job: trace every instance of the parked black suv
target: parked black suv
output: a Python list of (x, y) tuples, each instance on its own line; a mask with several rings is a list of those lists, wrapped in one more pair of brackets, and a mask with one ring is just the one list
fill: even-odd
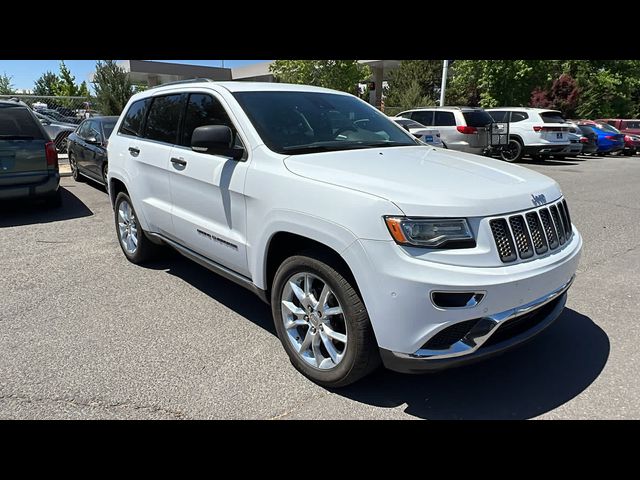
[(50, 206), (60, 206), (61, 198), (59, 187), (60, 180), (58, 158), (55, 145), (50, 139), (41, 124), (27, 105), (21, 102), (10, 100), (1, 100), (0, 105), (0, 200), (38, 197), (46, 199)]

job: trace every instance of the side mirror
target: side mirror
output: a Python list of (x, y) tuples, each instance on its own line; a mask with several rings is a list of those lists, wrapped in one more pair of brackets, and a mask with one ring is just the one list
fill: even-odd
[(100, 144), (102, 143), (101, 140), (94, 136), (89, 136), (91, 137), (86, 138), (86, 142), (90, 144)]
[(231, 129), (227, 126), (221, 125), (207, 125), (196, 128), (193, 132), (191, 142), (191, 146), (194, 151), (230, 157), (236, 160), (241, 159), (244, 153), (244, 149), (232, 146), (233, 136)]

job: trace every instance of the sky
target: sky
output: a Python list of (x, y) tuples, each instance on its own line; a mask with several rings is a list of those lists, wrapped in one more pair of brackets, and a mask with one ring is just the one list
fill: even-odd
[[(13, 88), (18, 89), (33, 89), (34, 83), (41, 75), (47, 71), (51, 71), (55, 73), (59, 73), (59, 60), (0, 60), (0, 75), (5, 74), (11, 77)], [(75, 77), (78, 84), (84, 81), (89, 82), (89, 76), (95, 69), (96, 60), (65, 60), (65, 63)], [(167, 62), (221, 67), (223, 61), (225, 67), (236, 67), (259, 62), (264, 62), (269, 60), (158, 60)]]

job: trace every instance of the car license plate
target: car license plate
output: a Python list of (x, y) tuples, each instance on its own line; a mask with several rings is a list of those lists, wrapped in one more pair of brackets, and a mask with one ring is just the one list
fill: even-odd
[(431, 135), (426, 135), (424, 141), (427, 142), (431, 142), (432, 144), (433, 140), (433, 136)]
[(563, 138), (563, 133), (556, 133), (556, 139), (562, 140)]

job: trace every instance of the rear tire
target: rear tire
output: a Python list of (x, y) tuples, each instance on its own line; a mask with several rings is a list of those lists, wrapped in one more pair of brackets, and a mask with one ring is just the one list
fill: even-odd
[(142, 264), (154, 258), (158, 252), (160, 247), (149, 240), (141, 226), (130, 198), (125, 192), (120, 192), (116, 198), (115, 207), (114, 211), (116, 232), (121, 249), (129, 261), (135, 264)]
[[(328, 257), (319, 252), (308, 251), (288, 258), (279, 267), (274, 278), (271, 294), (272, 313), (278, 336), (294, 367), (313, 382), (326, 387), (342, 387), (355, 382), (376, 369), (380, 364), (378, 348), (366, 308), (357, 290), (354, 280)], [(327, 287), (328, 294), (322, 296)]]
[(68, 157), (69, 159), (69, 164), (70, 166), (73, 179), (77, 182), (84, 182), (84, 178), (80, 173), (78, 169), (77, 161), (74, 154), (69, 153)]
[(102, 174), (103, 180), (107, 194), (109, 194), (108, 174), (108, 164), (109, 163), (105, 162), (102, 168)]
[(508, 145), (500, 151), (500, 156), (502, 160), (511, 163), (517, 162), (523, 157), (524, 153), (524, 147), (520, 140), (514, 138), (510, 138)]

